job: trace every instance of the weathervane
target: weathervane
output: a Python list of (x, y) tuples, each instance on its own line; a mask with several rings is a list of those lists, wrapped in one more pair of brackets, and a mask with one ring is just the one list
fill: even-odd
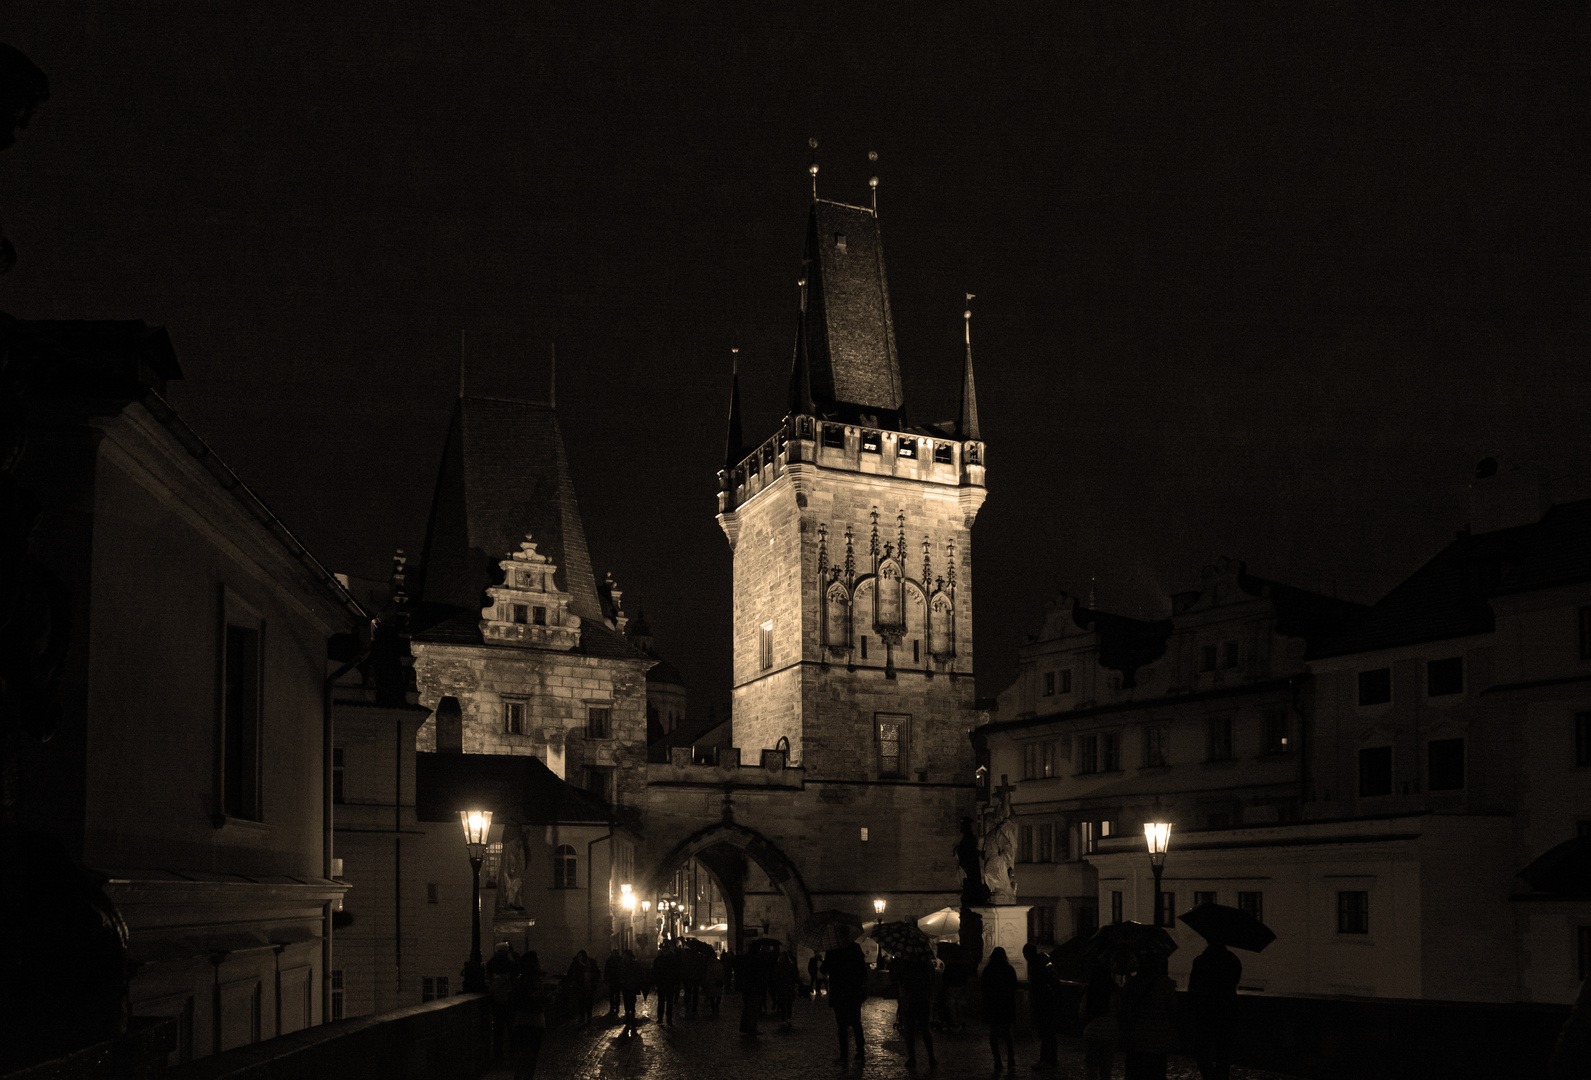
[(813, 200), (817, 200), (817, 177), (819, 169), (816, 160), (816, 151), (818, 147), (818, 141), (814, 136), (807, 141), (811, 150), (811, 162), (809, 166), (809, 172), (811, 176)]
[(970, 302), (975, 298), (975, 294), (967, 293), (965, 295), (967, 306), (964, 312), (964, 338), (967, 346), (970, 351), (970, 321), (972, 314), (970, 307)]

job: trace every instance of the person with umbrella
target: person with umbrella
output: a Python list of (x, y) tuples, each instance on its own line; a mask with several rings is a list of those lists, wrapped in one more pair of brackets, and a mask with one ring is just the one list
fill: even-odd
[(1259, 953), (1276, 938), (1274, 933), (1247, 910), (1207, 902), (1191, 909), (1179, 919), (1206, 939), (1209, 945), (1192, 963), (1187, 994), (1194, 1022), (1195, 1056), (1204, 1080), (1227, 1080), (1230, 1076), (1232, 1044), (1237, 1004), (1237, 988), (1242, 976), (1242, 962), (1228, 950), (1228, 945)]
[(1175, 987), (1167, 974), (1166, 955), (1156, 954), (1144, 958), (1128, 980), (1122, 995), (1122, 1042), (1125, 1053), (1125, 1080), (1166, 1080), (1169, 1053), (1176, 1048)]
[(847, 1065), (850, 1033), (854, 1032), (857, 1063), (861, 1063), (865, 1057), (865, 1046), (860, 1011), (865, 998), (868, 967), (860, 945), (853, 941), (826, 952), (822, 970), (828, 982), (830, 1005), (834, 1012), (840, 1053), (835, 1064)]
[(895, 957), (891, 965), (891, 974), (896, 977), (903, 1022), (903, 1033), (907, 1048), (906, 1065), (910, 1068), (916, 1066), (916, 1044), (919, 1035), (926, 1051), (929, 1068), (937, 1067), (931, 1032), (931, 1005), (933, 990), (933, 970), (931, 953), (924, 949)]

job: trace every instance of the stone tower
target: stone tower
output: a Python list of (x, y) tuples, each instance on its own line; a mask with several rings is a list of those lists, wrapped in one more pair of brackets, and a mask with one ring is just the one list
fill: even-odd
[(808, 220), (800, 307), (786, 419), (759, 447), (742, 445), (738, 389), (732, 394), (727, 460), (720, 474), (719, 521), (733, 549), (733, 732), (744, 762), (755, 763), (764, 749), (788, 748), (788, 763), (803, 766), (808, 779), (840, 784), (971, 785), (975, 763), (967, 734), (974, 721), (971, 527), (984, 498), (984, 447), (978, 429), (969, 334), (959, 419), (925, 427), (907, 423), (877, 211), (814, 198)]

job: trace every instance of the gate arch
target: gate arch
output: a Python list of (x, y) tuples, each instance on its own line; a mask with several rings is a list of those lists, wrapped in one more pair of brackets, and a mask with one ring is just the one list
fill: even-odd
[[(676, 869), (720, 846), (735, 848), (759, 867), (789, 904), (797, 930), (811, 915), (813, 910), (809, 892), (795, 863), (772, 841), (756, 830), (733, 822), (720, 821), (697, 830), (677, 843), (652, 865), (643, 882), (647, 891), (654, 891), (669, 879)], [(742, 911), (735, 911), (731, 939), (740, 947)]]

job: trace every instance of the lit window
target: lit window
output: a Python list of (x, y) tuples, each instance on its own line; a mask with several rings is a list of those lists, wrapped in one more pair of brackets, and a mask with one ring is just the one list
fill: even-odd
[(1463, 661), (1461, 656), (1427, 662), (1428, 697), (1463, 694)]
[(503, 846), (501, 842), (488, 843), (483, 859), (482, 870), (482, 886), (488, 888), (497, 888)]
[(897, 453), (900, 458), (911, 458), (915, 459), (918, 455), (917, 450), (917, 440), (903, 437), (898, 440), (897, 447)]
[(504, 729), (505, 733), (516, 735), (524, 734), (525, 702), (509, 701), (503, 703)]
[(611, 709), (607, 707), (589, 707), (588, 712), (587, 737), (595, 739), (606, 739), (611, 737)]
[(1368, 891), (1337, 891), (1337, 932), (1341, 934), (1369, 934), (1368, 907)]
[(1046, 742), (1040, 745), (1040, 775), (1044, 778), (1050, 778), (1057, 775), (1056, 766), (1055, 742)]
[(553, 888), (564, 889), (572, 889), (577, 887), (577, 862), (575, 848), (566, 844), (557, 846), (553, 855)]
[(906, 749), (906, 717), (879, 715), (877, 719), (878, 765), (880, 778), (899, 778), (904, 776), (907, 758)]
[(1266, 754), (1277, 754), (1289, 752), (1289, 728), (1286, 708), (1268, 709), (1264, 714), (1264, 748)]
[(861, 437), (861, 450), (867, 453), (880, 454), (882, 445), (881, 433), (874, 431), (863, 431)]
[(1390, 795), (1392, 790), (1392, 747), (1386, 746), (1361, 749), (1359, 753), (1359, 787), (1358, 792), (1360, 797), (1374, 797)]
[(1361, 707), (1387, 703), (1392, 700), (1391, 673), (1390, 668), (1383, 667), (1358, 673), (1358, 702)]
[(1427, 788), (1431, 791), (1462, 789), (1465, 785), (1465, 740), (1461, 738), (1432, 739), (1427, 743), (1428, 755)]

